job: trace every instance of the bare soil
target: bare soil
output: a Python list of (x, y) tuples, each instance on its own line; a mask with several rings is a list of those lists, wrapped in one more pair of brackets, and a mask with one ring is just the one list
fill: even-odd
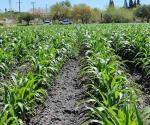
[(31, 118), (29, 123), (27, 124), (30, 125), (79, 125), (84, 118), (81, 110), (82, 109), (78, 107), (78, 104), (83, 97), (85, 89), (84, 88), (81, 84), (81, 82), (79, 78), (80, 67), (78, 62), (77, 59), (69, 59), (68, 61), (63, 67), (60, 73), (55, 79), (54, 85), (51, 90), (48, 94), (49, 95), (48, 98), (45, 103), (46, 104), (45, 108), (43, 107), (39, 107), (36, 114), (33, 118)]
[(131, 75), (132, 80), (136, 83), (137, 83), (137, 88), (141, 90), (141, 92), (139, 93), (140, 107), (143, 108), (147, 106), (149, 107), (150, 105), (150, 79), (145, 75), (144, 75), (142, 70), (135, 66), (136, 65), (130, 62), (127, 62), (126, 65), (125, 70), (126, 68), (127, 72)]

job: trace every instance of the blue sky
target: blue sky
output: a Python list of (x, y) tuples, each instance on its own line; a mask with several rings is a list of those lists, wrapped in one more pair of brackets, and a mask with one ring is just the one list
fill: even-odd
[[(38, 7), (45, 8), (47, 3), (47, 6), (50, 6), (57, 2), (61, 1), (63, 0), (21, 0), (22, 4), (21, 5), (21, 11), (27, 11), (31, 9), (32, 7), (32, 6), (31, 2), (34, 1), (35, 3), (35, 7), (38, 8)], [(109, 1), (110, 0), (70, 0), (70, 1), (73, 5), (75, 4), (84, 3), (89, 5), (94, 8), (97, 7), (103, 9), (108, 5)], [(8, 1), (10, 0), (0, 0), (0, 9), (4, 11), (5, 8), (9, 8)], [(13, 10), (18, 10), (18, 3), (16, 3), (20, 0), (11, 0), (12, 2), (12, 6)], [(114, 0), (115, 4), (115, 5), (120, 6), (122, 6), (124, 2), (124, 0)], [(150, 0), (141, 0), (141, 3), (144, 4), (150, 4)]]

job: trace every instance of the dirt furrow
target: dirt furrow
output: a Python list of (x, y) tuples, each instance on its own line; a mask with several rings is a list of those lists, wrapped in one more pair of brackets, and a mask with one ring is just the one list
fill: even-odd
[(47, 98), (46, 104), (46, 108), (42, 109), (41, 106), (37, 111), (36, 115), (32, 118), (31, 119), (29, 125), (79, 125), (83, 119), (81, 113), (80, 115), (81, 110), (82, 109), (78, 108), (77, 104), (81, 99), (83, 95), (84, 91), (83, 87), (81, 87), (81, 82), (79, 79), (79, 74), (80, 68), (77, 60), (75, 59), (69, 59), (68, 61), (63, 67), (60, 73), (55, 79), (55, 81), (54, 85), (49, 93), (48, 100)]

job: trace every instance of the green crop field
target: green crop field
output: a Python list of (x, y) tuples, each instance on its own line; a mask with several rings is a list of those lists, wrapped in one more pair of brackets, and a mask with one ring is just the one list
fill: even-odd
[(56, 25), (52, 26), (41, 26), (19, 27), (0, 28), (0, 125), (19, 125), (26, 124), (26, 117), (31, 116), (35, 111), (35, 105), (43, 103), (48, 94), (46, 89), (51, 87), (54, 78), (68, 58), (71, 58), (78, 55), (80, 59), (81, 69), (80, 74), (81, 78), (87, 78), (88, 82), (85, 85), (87, 89), (86, 98), (81, 101), (82, 105), (86, 108), (85, 113), (87, 119), (84, 120), (82, 124), (89, 125), (87, 124), (102, 125), (149, 125), (148, 120), (150, 115), (149, 98), (147, 97), (150, 92), (150, 83), (148, 82), (150, 79), (150, 24), (102, 24), (100, 25), (92, 24), (90, 25), (80, 25), (60, 26)]

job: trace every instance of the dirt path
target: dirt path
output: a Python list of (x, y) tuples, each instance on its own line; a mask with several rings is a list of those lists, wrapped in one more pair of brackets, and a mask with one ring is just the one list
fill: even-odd
[(59, 75), (56, 77), (55, 84), (52, 88), (53, 89), (49, 92), (49, 96), (48, 99), (46, 103), (46, 108), (45, 108), (41, 110), (39, 109), (37, 112), (36, 116), (32, 118), (29, 124), (30, 125), (78, 125), (81, 123), (82, 119), (81, 115), (79, 115), (81, 109), (77, 108), (77, 102), (82, 98), (84, 90), (83, 87), (79, 86), (81, 85), (81, 83), (79, 79), (79, 72), (80, 70), (78, 62), (76, 59), (70, 59), (63, 67)]

